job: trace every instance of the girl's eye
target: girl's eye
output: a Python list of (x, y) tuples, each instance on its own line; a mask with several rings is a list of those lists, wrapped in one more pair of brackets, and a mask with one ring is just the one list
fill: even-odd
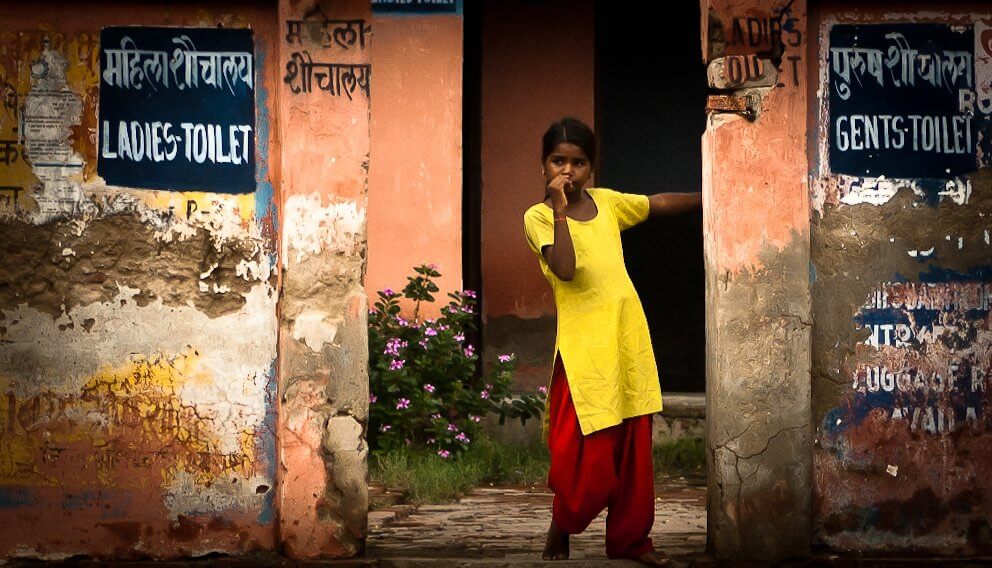
[(575, 162), (575, 166), (578, 167), (582, 167), (585, 165), (585, 161), (583, 160), (578, 160)]

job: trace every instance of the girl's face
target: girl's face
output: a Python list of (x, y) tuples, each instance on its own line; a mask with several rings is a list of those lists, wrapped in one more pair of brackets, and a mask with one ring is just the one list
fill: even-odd
[(582, 189), (589, 180), (592, 172), (592, 166), (587, 156), (579, 146), (564, 141), (558, 145), (547, 157), (544, 161), (545, 183), (549, 183), (559, 175), (565, 176), (569, 182), (565, 185), (566, 191), (576, 191)]

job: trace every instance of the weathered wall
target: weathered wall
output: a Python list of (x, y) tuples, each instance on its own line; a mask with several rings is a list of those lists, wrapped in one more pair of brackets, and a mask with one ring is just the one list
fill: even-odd
[(462, 284), (462, 15), (382, 15), (374, 17), (375, 41), (372, 55), (376, 68), (376, 81), (371, 104), (376, 109), (371, 126), (371, 150), (373, 158), (369, 173), (368, 218), (368, 267), (365, 289), (369, 297), (385, 287), (401, 291), (416, 264), (435, 263), (443, 275), (437, 282), (441, 290), (435, 310), (420, 310), (427, 317), (437, 317), (447, 291), (461, 290)]
[(552, 122), (566, 115), (578, 117), (594, 128), (594, 3), (558, 0), (538, 3), (515, 0), (511, 2), (486, 2), (483, 7), (482, 164), (482, 306), (484, 322), (484, 359), (491, 360), (498, 353), (517, 353), (517, 386), (530, 389), (548, 383), (555, 333), (553, 294), (523, 236), (522, 216), (528, 207), (544, 198), (540, 159), (542, 134)]
[[(736, 79), (728, 83), (710, 79), (724, 99), (710, 97), (709, 109), (725, 108), (749, 95), (759, 108), (753, 122), (731, 112), (711, 111), (703, 139), (703, 185), (707, 312), (707, 437), (709, 470), (708, 545), (718, 558), (765, 561), (810, 554), (810, 448), (808, 238), (809, 211), (807, 191), (805, 79), (791, 63), (805, 57), (806, 2), (726, 1), (702, 1), (704, 19), (703, 54), (713, 72)], [(743, 63), (765, 66), (746, 81), (730, 71)], [(778, 79), (751, 89), (765, 72)], [(752, 55), (767, 62), (755, 64)]]
[[(815, 143), (811, 145), (813, 221), (813, 416), (817, 429), (814, 450), (815, 541), (843, 550), (923, 551), (934, 554), (989, 554), (992, 549), (990, 458), (989, 384), (992, 341), (989, 310), (992, 299), (992, 250), (989, 239), (992, 210), (992, 120), (992, 11), (976, 3), (915, 14), (853, 8), (822, 10), (810, 30), (819, 34), (809, 57), (817, 104), (811, 111)], [(840, 80), (845, 53), (831, 34), (849, 24), (900, 24), (939, 23), (955, 26), (908, 38), (901, 48), (898, 38), (860, 28), (858, 42), (869, 49), (873, 37), (883, 41), (881, 74), (869, 66), (855, 67), (849, 81)], [(942, 64), (936, 86), (926, 79), (924, 66), (912, 85), (904, 80), (901, 55), (914, 48), (929, 58), (945, 49), (944, 41), (969, 43), (956, 53), (972, 58), (958, 75)], [(960, 157), (967, 163), (959, 172), (939, 166), (935, 176), (901, 176), (896, 173), (906, 166), (926, 169), (941, 161)], [(901, 122), (870, 135), (861, 119), (852, 131), (851, 117), (901, 116)], [(920, 115), (950, 115), (942, 134), (925, 133)], [(864, 172), (846, 172), (835, 162), (852, 155), (863, 160)], [(843, 105), (877, 105), (865, 111), (838, 110)], [(885, 33), (913, 34), (913, 26), (886, 29)], [(872, 144), (873, 159), (864, 159), (863, 145)], [(926, 104), (930, 100), (947, 99), (943, 107)], [(970, 93), (976, 104), (961, 106)], [(885, 89), (882, 97), (865, 89)], [(861, 54), (867, 64), (874, 52)], [(917, 114), (918, 128), (907, 113)]]
[[(275, 484), (276, 224), (270, 155), (275, 153), (273, 93), (279, 88), (274, 7), (216, 3), (206, 8), (186, 5), (38, 3), (5, 12), (0, 36), (0, 242), (0, 470), (0, 557), (27, 556), (52, 559), (75, 555), (166, 558), (218, 551), (236, 553), (275, 547), (273, 488)], [(119, 25), (253, 28), (255, 62), (255, 192), (244, 195), (142, 190), (107, 185), (96, 175), (101, 27)]]
[[(290, 21), (305, 21), (298, 36), (280, 35), (279, 58), (286, 70), (279, 96), (279, 136), (282, 148), (280, 172), (284, 202), (280, 235), (283, 258), (279, 329), (279, 411), (278, 528), (283, 551), (295, 558), (351, 556), (362, 552), (367, 524), (366, 446), (364, 432), (368, 411), (367, 299), (363, 287), (366, 247), (366, 201), (369, 163), (369, 88), (371, 30), (352, 33), (353, 43), (338, 41), (349, 37), (324, 33), (323, 20), (361, 21), (354, 30), (370, 28), (371, 14), (368, 0), (280, 2), (279, 21), (286, 27)], [(307, 63), (315, 63), (313, 83), (308, 83)]]

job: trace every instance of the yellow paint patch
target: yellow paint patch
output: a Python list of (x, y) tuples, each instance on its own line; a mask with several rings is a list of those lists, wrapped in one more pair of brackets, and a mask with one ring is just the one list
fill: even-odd
[(197, 482), (204, 484), (233, 473), (248, 477), (253, 475), (257, 463), (256, 432), (245, 431), (238, 435), (238, 453), (222, 454), (212, 418), (201, 416), (197, 408), (182, 402), (179, 396), (180, 387), (191, 381), (208, 384), (215, 379), (199, 365), (200, 357), (195, 349), (190, 350), (171, 360), (163, 356), (137, 356), (121, 366), (107, 366), (91, 376), (78, 395), (45, 394), (18, 401), (10, 389), (0, 399), (0, 484), (35, 486), (63, 483), (67, 471), (92, 470), (76, 474), (73, 484), (121, 485), (122, 476), (131, 479), (147, 478), (148, 472), (158, 470), (164, 482), (171, 482), (179, 470), (194, 475)]

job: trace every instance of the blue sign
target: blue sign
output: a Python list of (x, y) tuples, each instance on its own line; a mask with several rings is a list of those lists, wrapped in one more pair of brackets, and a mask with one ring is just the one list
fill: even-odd
[(975, 98), (973, 27), (938, 24), (845, 24), (833, 26), (830, 32), (830, 49), (826, 63), (829, 69), (830, 167), (832, 172), (867, 177), (886, 176), (892, 178), (948, 178), (967, 173), (977, 168), (976, 149), (980, 120), (961, 103)]
[(255, 68), (252, 31), (246, 29), (125, 27), (103, 28), (101, 35), (98, 160), (98, 173), (109, 185), (168, 190), (193, 190), (226, 193), (249, 193), (255, 190), (255, 114), (254, 110)]
[(373, 13), (412, 13), (416, 14), (429, 13), (461, 13), (461, 0), (372, 0), (371, 5)]

